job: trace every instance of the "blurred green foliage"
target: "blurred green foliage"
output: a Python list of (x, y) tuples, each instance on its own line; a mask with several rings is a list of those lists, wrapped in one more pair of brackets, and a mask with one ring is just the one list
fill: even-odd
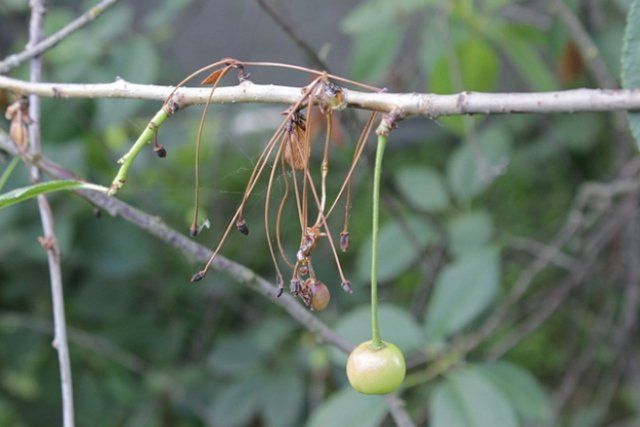
[[(51, 195), (62, 252), (78, 425), (107, 426), (371, 426), (392, 424), (382, 398), (359, 395), (348, 387), (344, 372), (345, 355), (323, 344), (274, 305), (217, 272), (197, 287), (186, 284), (197, 265), (129, 224), (104, 214), (98, 219), (87, 202), (67, 194)], [(613, 169), (612, 134), (606, 114), (583, 114), (574, 116), (457, 117), (437, 120), (426, 130), (406, 121), (411, 137), (392, 135), (385, 166), (389, 177), (383, 190), (393, 202), (383, 205), (380, 315), (382, 336), (396, 343), (412, 361), (444, 353), (496, 308), (527, 262), (510, 247), (511, 236), (524, 236), (545, 242), (561, 227), (580, 183), (610, 177)], [(589, 79), (582, 63), (563, 70), (571, 43), (563, 26), (529, 1), (364, 0), (343, 19), (341, 27), (352, 39), (351, 78), (406, 91), (456, 92), (461, 90), (540, 91), (588, 85)], [(561, 414), (554, 414), (551, 391), (570, 367), (574, 349), (565, 346), (570, 313), (562, 311), (499, 362), (486, 362), (483, 346), (429, 381), (414, 381), (403, 394), (409, 412), (421, 425), (442, 426), (593, 426), (638, 413), (637, 398), (616, 394), (612, 408), (585, 389)], [(60, 391), (56, 355), (51, 346), (51, 309), (45, 255), (36, 241), (41, 227), (32, 201), (0, 211), (0, 426), (54, 425), (60, 417)], [(166, 0), (139, 17), (125, 1), (45, 55), (46, 80), (70, 82), (105, 82), (120, 77), (139, 84), (177, 81), (161, 52), (171, 41), (173, 20), (190, 2)], [(43, 100), (42, 118), (44, 154), (95, 183), (110, 183), (116, 160), (140, 131), (159, 104), (133, 100)], [(193, 149), (199, 110), (193, 107), (171, 119), (158, 133), (169, 154), (166, 160), (155, 159), (150, 150), (137, 160), (122, 198), (186, 232), (192, 212)], [(240, 199), (246, 181), (268, 135), (261, 131), (239, 136), (227, 129), (235, 115), (256, 109), (254, 105), (232, 110), (216, 107), (208, 122), (202, 154), (202, 216), (212, 223), (197, 239), (208, 246), (215, 242)], [(370, 170), (365, 160), (354, 176), (351, 249), (342, 259), (356, 291), (351, 297), (343, 293), (328, 249), (318, 248), (315, 270), (332, 289), (331, 306), (318, 316), (354, 344), (367, 338), (369, 329), (368, 278), (370, 263)], [(250, 241), (233, 235), (223, 253), (270, 279), (275, 278), (261, 224), (266, 188), (260, 184), (246, 211)], [(600, 6), (607, 22), (591, 31), (613, 73), (618, 73), (624, 26), (623, 14)], [(638, 86), (638, 4), (635, 0), (636, 25), (629, 26), (622, 68), (627, 87)], [(355, 136), (347, 134), (345, 144), (333, 149), (329, 187), (338, 188), (350, 161)], [(74, 18), (76, 12), (53, 4), (46, 18), (47, 35)], [(26, 3), (12, 0), (0, 5), (0, 18), (27, 14)], [(28, 184), (27, 174), (20, 168), (11, 176), (5, 190)], [(526, 23), (508, 10), (538, 12), (544, 23)], [(294, 253), (296, 226), (282, 230), (287, 250)], [(561, 274), (552, 268), (538, 281), (553, 283)], [(294, 224), (295, 210), (287, 207), (282, 224)], [(516, 318), (508, 318), (498, 334), (514, 330)], [(426, 366), (419, 363), (407, 379), (419, 379)], [(13, 75), (27, 77), (24, 65)], [(597, 365), (606, 371), (610, 357)]]

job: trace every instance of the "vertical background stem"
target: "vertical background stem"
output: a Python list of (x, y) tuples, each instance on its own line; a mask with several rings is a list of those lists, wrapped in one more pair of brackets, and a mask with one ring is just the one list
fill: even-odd
[(373, 189), (372, 222), (372, 248), (371, 271), (371, 310), (372, 332), (372, 339), (374, 348), (383, 346), (380, 336), (378, 317), (377, 279), (378, 263), (378, 244), (379, 222), (380, 187), (382, 164), (383, 156), (387, 141), (387, 137), (379, 134), (378, 139), (375, 162)]
[[(54, 339), (52, 345), (57, 351), (60, 371), (62, 398), (63, 427), (74, 427), (74, 418), (72, 380), (64, 307), (64, 301), (59, 249), (55, 233), (53, 215), (46, 196), (40, 195), (37, 199), (43, 230), (44, 237), (40, 241), (47, 253), (52, 297), (54, 324)], [(40, 101), (38, 96), (30, 95), (29, 112), (32, 122), (29, 127), (30, 153), (37, 159), (41, 152), (40, 125)], [(31, 12), (28, 47), (35, 46), (43, 37), (43, 20), (46, 9), (44, 0), (30, 0)], [(42, 73), (42, 63), (40, 57), (36, 56), (30, 62), (30, 82), (40, 82)], [(30, 169), (30, 177), (33, 182), (37, 182), (41, 179), (38, 167), (34, 165)]]

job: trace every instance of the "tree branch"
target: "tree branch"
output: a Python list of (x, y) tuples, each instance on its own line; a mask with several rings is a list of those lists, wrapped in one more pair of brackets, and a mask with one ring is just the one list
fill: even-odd
[[(433, 118), (449, 115), (477, 114), (540, 113), (569, 113), (591, 111), (640, 110), (640, 89), (622, 90), (588, 89), (576, 89), (554, 92), (502, 93), (461, 92), (457, 94), (445, 95), (422, 93), (371, 93), (345, 89), (345, 99), (350, 107), (385, 112), (400, 109), (406, 115), (419, 115)], [(0, 89), (6, 89), (22, 94), (33, 94), (46, 97), (61, 98), (120, 98), (164, 101), (175, 89), (171, 86), (143, 85), (131, 83), (120, 79), (112, 83), (94, 84), (32, 83), (0, 75)], [(217, 104), (234, 103), (269, 103), (292, 104), (298, 101), (301, 95), (301, 88), (287, 86), (254, 84), (245, 80), (241, 85), (216, 88), (210, 102)], [(209, 97), (210, 88), (180, 88), (174, 93), (175, 100), (182, 106), (205, 103)]]
[[(336, 333), (324, 323), (313, 315), (290, 295), (284, 294), (279, 298), (275, 298), (277, 290), (276, 286), (246, 267), (218, 254), (212, 265), (216, 270), (225, 272), (235, 280), (269, 299), (269, 301), (282, 307), (295, 321), (327, 342), (348, 354), (355, 346), (340, 335)], [(206, 262), (211, 256), (210, 249), (194, 241), (165, 224), (160, 218), (148, 214), (135, 208), (120, 200), (95, 191), (78, 191), (78, 193), (113, 216), (118, 216), (155, 236), (181, 252), (185, 255), (200, 262)], [(410, 427), (414, 425), (405, 409), (402, 401), (397, 395), (388, 395), (386, 399), (390, 413), (399, 426)], [(36, 166), (54, 178), (63, 179), (79, 178), (74, 174), (42, 156), (32, 160)], [(0, 149), (16, 154), (15, 148), (4, 134), (0, 131)]]
[(76, 31), (82, 28), (95, 19), (107, 9), (120, 0), (102, 0), (101, 2), (55, 33), (47, 38), (27, 47), (24, 51), (9, 56), (0, 62), (0, 73), (5, 73), (18, 66), (22, 63), (35, 57), (52, 48), (64, 39)]
[[(54, 220), (50, 205), (45, 195), (39, 195), (37, 199), (44, 237), (39, 241), (47, 253), (52, 300), (54, 323), (54, 339), (52, 345), (57, 350), (61, 384), (63, 423), (64, 427), (71, 427), (75, 426), (74, 415), (72, 377), (67, 337), (64, 302), (62, 276), (60, 260), (60, 252), (55, 233)], [(29, 102), (29, 115), (32, 121), (29, 125), (29, 146), (31, 156), (37, 157), (41, 154), (40, 121), (40, 101), (37, 95), (31, 95)], [(31, 0), (31, 14), (29, 30), (29, 42), (26, 50), (32, 49), (42, 38), (44, 15), (46, 11), (45, 0)], [(39, 83), (42, 73), (42, 62), (40, 57), (34, 56), (30, 65), (30, 81)], [(29, 169), (32, 182), (38, 182), (40, 178), (40, 171), (35, 165)]]

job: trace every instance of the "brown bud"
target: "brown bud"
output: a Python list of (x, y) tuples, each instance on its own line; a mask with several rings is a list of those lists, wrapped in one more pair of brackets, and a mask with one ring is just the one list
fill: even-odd
[(248, 235), (249, 233), (249, 229), (244, 218), (241, 218), (236, 221), (235, 225), (238, 231), (245, 235)]
[(200, 281), (204, 278), (206, 273), (202, 271), (199, 271), (191, 277), (190, 282), (192, 283)]
[(191, 237), (195, 237), (198, 235), (199, 229), (198, 231), (198, 227), (196, 224), (192, 224), (189, 229), (189, 233)]
[(156, 144), (154, 144), (153, 149), (156, 155), (160, 158), (165, 158), (167, 154), (167, 152), (163, 145), (158, 143)]
[(342, 251), (342, 252), (346, 252), (349, 248), (350, 244), (350, 236), (349, 232), (345, 231), (344, 231), (340, 233), (340, 247)]
[(27, 125), (33, 123), (33, 120), (29, 117), (28, 110), (29, 105), (27, 97), (21, 97), (6, 108), (5, 117), (11, 122), (10, 127), (9, 136), (19, 150), (24, 151), (28, 146), (28, 138)]
[(341, 286), (346, 293), (352, 294), (353, 292), (352, 285), (351, 287), (351, 282), (347, 280), (346, 280), (341, 283)]

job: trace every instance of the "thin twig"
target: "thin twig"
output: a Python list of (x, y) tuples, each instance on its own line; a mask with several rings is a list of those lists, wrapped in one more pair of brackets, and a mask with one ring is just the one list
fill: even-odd
[(82, 28), (95, 19), (107, 9), (120, 0), (102, 0), (101, 2), (52, 35), (32, 45), (31, 44), (22, 52), (8, 56), (4, 60), (0, 61), (0, 73), (6, 73), (24, 62), (33, 58), (52, 48), (74, 32)]
[[(62, 276), (60, 261), (60, 252), (55, 233), (54, 221), (52, 211), (47, 199), (44, 195), (39, 195), (37, 199), (44, 236), (40, 241), (47, 254), (51, 287), (54, 323), (54, 339), (52, 345), (57, 350), (61, 380), (63, 423), (64, 427), (74, 427), (74, 411), (71, 367), (68, 347), (64, 303)], [(30, 156), (39, 156), (41, 152), (40, 129), (40, 101), (37, 95), (30, 95), (29, 106), (29, 115), (33, 122), (29, 126)], [(27, 49), (31, 49), (38, 44), (42, 37), (44, 15), (46, 11), (45, 0), (31, 0), (31, 16), (29, 30), (29, 41)], [(42, 62), (39, 56), (33, 56), (30, 67), (30, 81), (39, 83), (42, 73)], [(40, 178), (40, 171), (35, 165), (29, 169), (32, 182), (38, 182)]]
[(587, 252), (579, 268), (553, 290), (529, 319), (518, 329), (493, 345), (489, 353), (488, 360), (493, 361), (500, 359), (504, 354), (516, 345), (525, 337), (540, 326), (544, 322), (559, 308), (573, 290), (583, 282), (591, 270), (596, 259), (602, 249), (615, 237), (616, 233), (631, 221), (637, 213), (637, 207), (628, 203), (622, 203), (615, 214), (610, 215), (607, 220), (594, 235), (589, 245), (585, 245)]
[[(215, 269), (226, 273), (238, 282), (255, 291), (281, 307), (298, 323), (322, 339), (345, 353), (348, 353), (356, 346), (335, 332), (305, 308), (294, 298), (290, 295), (284, 294), (279, 298), (274, 298), (277, 288), (276, 286), (246, 267), (219, 255), (212, 264)], [(160, 219), (137, 209), (117, 199), (95, 191), (80, 191), (78, 193), (113, 216), (118, 216), (155, 236), (190, 258), (200, 262), (206, 262), (210, 257), (212, 253), (210, 249), (192, 240), (168, 226)], [(42, 156), (32, 160), (40, 169), (55, 178), (63, 179), (78, 178), (72, 173)], [(389, 410), (395, 420), (411, 421), (399, 396), (391, 395), (386, 398)], [(4, 133), (0, 131), (0, 149), (16, 154), (16, 150)], [(414, 423), (405, 423), (399, 425), (409, 427)]]
[(273, 7), (269, 4), (267, 0), (255, 0), (260, 7), (287, 36), (303, 51), (312, 65), (323, 70), (330, 71), (327, 65), (305, 39), (299, 35), (292, 26), (287, 23)]
[[(116, 343), (101, 336), (81, 329), (70, 327), (68, 331), (69, 342), (78, 347), (93, 352), (102, 357), (116, 363), (135, 374), (147, 378), (151, 376), (159, 379), (164, 384), (168, 384), (167, 391), (173, 399), (189, 408), (205, 422), (212, 417), (212, 411), (207, 405), (201, 402), (188, 392), (186, 388), (180, 384), (180, 379), (169, 374), (165, 370), (153, 366), (146, 360), (122, 347)], [(16, 312), (0, 311), (0, 325), (15, 328), (22, 328), (44, 334), (52, 334), (54, 328), (52, 323), (46, 319)]]
[[(469, 92), (447, 95), (424, 93), (372, 93), (345, 89), (344, 94), (348, 106), (372, 111), (389, 112), (399, 108), (406, 115), (420, 115), (432, 118), (450, 115), (473, 114), (548, 113), (570, 113), (592, 111), (640, 110), (640, 89), (618, 90), (592, 89), (577, 89), (561, 91), (520, 93), (491, 93)], [(144, 85), (131, 83), (120, 79), (112, 83), (94, 84), (35, 83), (0, 76), (0, 89), (6, 89), (22, 94), (35, 94), (41, 96), (57, 98), (107, 98), (144, 99), (164, 101), (175, 89), (170, 86)], [(210, 101), (215, 104), (234, 103), (265, 103), (292, 104), (299, 100), (302, 88), (286, 86), (253, 84), (247, 81), (239, 85), (217, 88)], [(208, 98), (211, 88), (181, 88), (176, 90), (174, 96), (181, 106), (193, 104), (204, 104)]]
[[(469, 351), (479, 345), (499, 328), (508, 313), (511, 306), (517, 302), (527, 292), (533, 281), (541, 271), (554, 261), (561, 252), (562, 248), (581, 230), (592, 224), (595, 220), (605, 214), (613, 199), (618, 195), (637, 191), (640, 186), (640, 182), (634, 177), (638, 167), (638, 158), (633, 158), (621, 169), (618, 178), (610, 183), (600, 183), (588, 182), (582, 185), (574, 201), (574, 206), (569, 213), (564, 225), (549, 245), (548, 244), (519, 276), (504, 301), (480, 327), (465, 339), (462, 345)], [(589, 203), (595, 204), (593, 211), (588, 213), (584, 212)]]
[(560, 250), (556, 250), (549, 247), (549, 246), (529, 238), (516, 236), (513, 236), (508, 239), (508, 245), (516, 250), (526, 252), (536, 256), (543, 253), (553, 253), (554, 255), (550, 262), (557, 266), (566, 270), (570, 271), (577, 266), (577, 262), (574, 257), (567, 254)]

